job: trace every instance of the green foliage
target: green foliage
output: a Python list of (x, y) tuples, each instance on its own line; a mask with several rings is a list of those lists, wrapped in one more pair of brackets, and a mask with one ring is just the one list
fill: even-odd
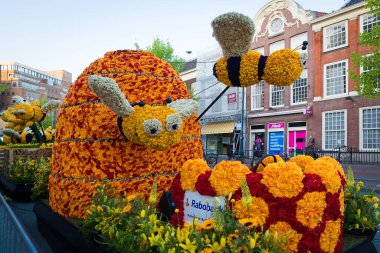
[(355, 182), (352, 170), (349, 169), (346, 177), (347, 179), (347, 184), (344, 195), (345, 211), (344, 229), (346, 230), (359, 229), (363, 232), (367, 230), (375, 230), (376, 227), (380, 222), (378, 210), (378, 204), (379, 198), (375, 197), (374, 190), (363, 189), (364, 183), (362, 182)]
[(37, 160), (38, 165), (36, 168), (34, 176), (34, 184), (32, 190), (32, 195), (31, 197), (34, 201), (41, 198), (47, 198), (48, 196), (48, 187), (50, 171), (51, 171), (50, 166), (50, 159), (46, 159), (46, 160), (42, 158)]
[[(178, 72), (180, 72), (183, 68), (185, 64), (185, 60), (181, 57), (174, 54), (174, 50), (172, 46), (169, 41), (164, 42), (161, 38), (155, 37), (153, 43), (149, 46), (147, 46), (146, 50), (150, 51), (152, 53), (157, 57), (162, 59), (166, 61)], [(137, 50), (141, 50), (141, 48), (138, 43), (134, 43), (134, 45)]]
[[(194, 219), (193, 223), (185, 225), (183, 228), (175, 227), (162, 219), (162, 215), (158, 213), (154, 206), (154, 202), (146, 203), (144, 200), (133, 195), (123, 198), (119, 197), (115, 197), (108, 187), (104, 185), (98, 188), (96, 197), (88, 212), (88, 216), (83, 225), (83, 231), (87, 236), (91, 236), (102, 245), (113, 252), (207, 252), (264, 252), (283, 252), (280, 247), (284, 244), (284, 238), (278, 238), (278, 234), (270, 234), (269, 231), (258, 233), (255, 228), (247, 227), (237, 222), (231, 210), (230, 203), (223, 209), (215, 208), (213, 219), (206, 220), (202, 225), (199, 225), (198, 220)], [(179, 219), (178, 210), (176, 210), (178, 220)], [(226, 201), (231, 201), (231, 199), (226, 199)], [(155, 194), (151, 194), (150, 198)]]
[[(370, 51), (370, 54), (361, 54), (356, 52), (351, 55), (351, 60), (355, 69), (363, 68), (361, 69), (365, 70), (358, 74), (354, 71), (350, 70), (350, 75), (351, 79), (358, 83), (356, 88), (360, 95), (366, 98), (375, 98), (380, 97), (380, 52), (379, 54), (380, 46), (380, 25), (376, 25), (372, 27), (372, 30), (362, 32), (359, 37), (359, 44)], [(366, 0), (366, 7), (370, 9), (372, 14), (380, 15), (380, 0)]]
[(54, 121), (54, 117), (48, 116), (46, 116), (44, 120), (41, 123), (41, 124), (44, 129), (48, 128), (48, 127), (53, 125)]
[(196, 100), (194, 101), (198, 101), (200, 100), (200, 96), (196, 95), (196, 92), (195, 94), (196, 90), (191, 88), (188, 90), (188, 91), (190, 95), (191, 99)]
[(8, 89), (8, 85), (1, 83), (0, 84), (0, 92), (3, 92), (7, 90)]
[(50, 166), (49, 163), (51, 161), (46, 160), (43, 158), (38, 158), (37, 160), (31, 159), (27, 159), (19, 158), (9, 165), (9, 171), (9, 175), (8, 175), (11, 182), (17, 184), (34, 184), (36, 175), (39, 171), (44, 170), (48, 167)]

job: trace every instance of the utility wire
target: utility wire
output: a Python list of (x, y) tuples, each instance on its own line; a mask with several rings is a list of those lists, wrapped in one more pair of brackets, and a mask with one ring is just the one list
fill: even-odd
[(218, 84), (219, 83), (221, 82), (218, 82), (210, 86), (199, 92), (193, 95), (196, 96), (201, 93), (202, 93), (212, 87)]

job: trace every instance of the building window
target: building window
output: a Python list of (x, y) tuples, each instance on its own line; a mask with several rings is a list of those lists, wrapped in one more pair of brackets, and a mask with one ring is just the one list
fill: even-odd
[(329, 64), (324, 65), (324, 95), (325, 97), (332, 96), (343, 95), (347, 94), (347, 87), (348, 79), (347, 70), (348, 60), (344, 60), (344, 61), (337, 62)]
[(324, 149), (335, 149), (342, 146), (346, 145), (346, 111), (333, 111), (329, 112), (323, 112), (323, 132), (324, 138), (323, 136)]
[(361, 131), (360, 136), (362, 136), (362, 143), (361, 147), (364, 149), (380, 149), (380, 107), (375, 107), (373, 108), (362, 108), (361, 111)]
[(279, 107), (284, 105), (284, 86), (279, 86), (271, 85), (271, 94), (270, 92), (271, 98), (270, 102), (271, 100), (270, 106), (273, 107)]
[(324, 40), (324, 51), (327, 51), (347, 46), (347, 40), (348, 42), (347, 34), (348, 36), (347, 29), (347, 21), (344, 21), (339, 23), (323, 28)]
[(295, 48), (299, 47), (298, 49), (297, 52), (303, 53), (307, 53), (307, 50), (302, 50), (301, 46), (300, 48), (299, 46), (305, 41), (308, 41), (308, 35), (307, 33), (303, 33), (295, 36), (291, 37), (291, 49), (295, 49)]
[(377, 14), (366, 14), (362, 16), (362, 23), (361, 27), (362, 31), (372, 32), (373, 27), (376, 25), (380, 25), (380, 15), (379, 13)]
[(252, 110), (256, 110), (263, 109), (264, 105), (264, 81), (260, 81), (258, 84), (251, 86), (251, 108)]
[(285, 41), (283, 40), (275, 42), (271, 44), (270, 43), (269, 50), (270, 52), (268, 53), (274, 53), (272, 52), (282, 49), (286, 48), (285, 47)]
[(307, 85), (308, 87), (307, 80), (307, 70), (304, 70), (300, 78), (295, 81), (292, 86), (291, 91), (291, 98), (292, 104), (297, 104), (306, 103), (307, 97)]

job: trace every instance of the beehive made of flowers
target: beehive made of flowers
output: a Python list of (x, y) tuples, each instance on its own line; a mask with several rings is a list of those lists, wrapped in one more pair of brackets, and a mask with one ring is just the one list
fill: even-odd
[(53, 146), (52, 169), (49, 181), (49, 198), (52, 209), (64, 216), (70, 217), (85, 218), (86, 210), (96, 192), (96, 188), (99, 184), (107, 182), (114, 188), (116, 193), (137, 193), (145, 196), (149, 194), (152, 182), (155, 177), (158, 184), (158, 195), (169, 189), (173, 178), (186, 160), (203, 157), (202, 144), (200, 138), (200, 126), (194, 115), (184, 121), (182, 125), (183, 130), (180, 142), (165, 150), (154, 150), (141, 145), (134, 144), (124, 138), (118, 128), (117, 117), (115, 113), (105, 105), (100, 100), (89, 87), (88, 80), (89, 75), (99, 75), (114, 79), (122, 92), (131, 104), (143, 101), (148, 105), (165, 105), (166, 98), (170, 97), (173, 101), (184, 98), (190, 98), (185, 84), (174, 69), (166, 62), (145, 51), (120, 50), (106, 53), (103, 58), (98, 59), (89, 65), (71, 86), (63, 102), (57, 121), (56, 140)]
[[(185, 191), (196, 191), (203, 195), (212, 196), (224, 196), (232, 194), (232, 200), (229, 204), (237, 220), (248, 227), (263, 227), (271, 232), (277, 231), (279, 237), (286, 237), (286, 245), (283, 249), (288, 252), (342, 252), (342, 243), (344, 212), (344, 195), (345, 177), (343, 169), (335, 159), (328, 157), (319, 158), (315, 160), (308, 156), (293, 157), (289, 162), (280, 162), (268, 164), (261, 172), (256, 173), (252, 172), (244, 165), (239, 162), (223, 161), (218, 164), (211, 171), (203, 160), (199, 159), (187, 161), (183, 166), (180, 173), (174, 179), (171, 190), (179, 213), (172, 216), (172, 223), (176, 225), (180, 221), (183, 226), (184, 210), (184, 201)], [(241, 186), (245, 178), (251, 202), (248, 208), (244, 204), (243, 194), (244, 190)]]

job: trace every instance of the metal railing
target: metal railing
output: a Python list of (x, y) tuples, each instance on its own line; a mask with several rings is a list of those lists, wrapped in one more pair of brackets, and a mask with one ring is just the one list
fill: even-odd
[(0, 194), (0, 253), (8, 253), (12, 252), (19, 253), (38, 253), (37, 249), (28, 236), (20, 223), (14, 213), (9, 206), (1, 193)]
[[(341, 163), (352, 164), (380, 164), (380, 150), (362, 150), (354, 148), (348, 147), (339, 147), (335, 149), (329, 150), (324, 150), (313, 147), (306, 147), (306, 148), (298, 150), (294, 152), (286, 152), (279, 154), (286, 162), (289, 159), (294, 156), (301, 155), (309, 155), (315, 158), (327, 156), (333, 157)], [(241, 153), (227, 154), (220, 154), (213, 152), (205, 152), (205, 159), (210, 166), (215, 166), (214, 165), (222, 160), (237, 160), (241, 162), (250, 166), (255, 164), (263, 157), (267, 156), (269, 154), (263, 150), (245, 150)]]

